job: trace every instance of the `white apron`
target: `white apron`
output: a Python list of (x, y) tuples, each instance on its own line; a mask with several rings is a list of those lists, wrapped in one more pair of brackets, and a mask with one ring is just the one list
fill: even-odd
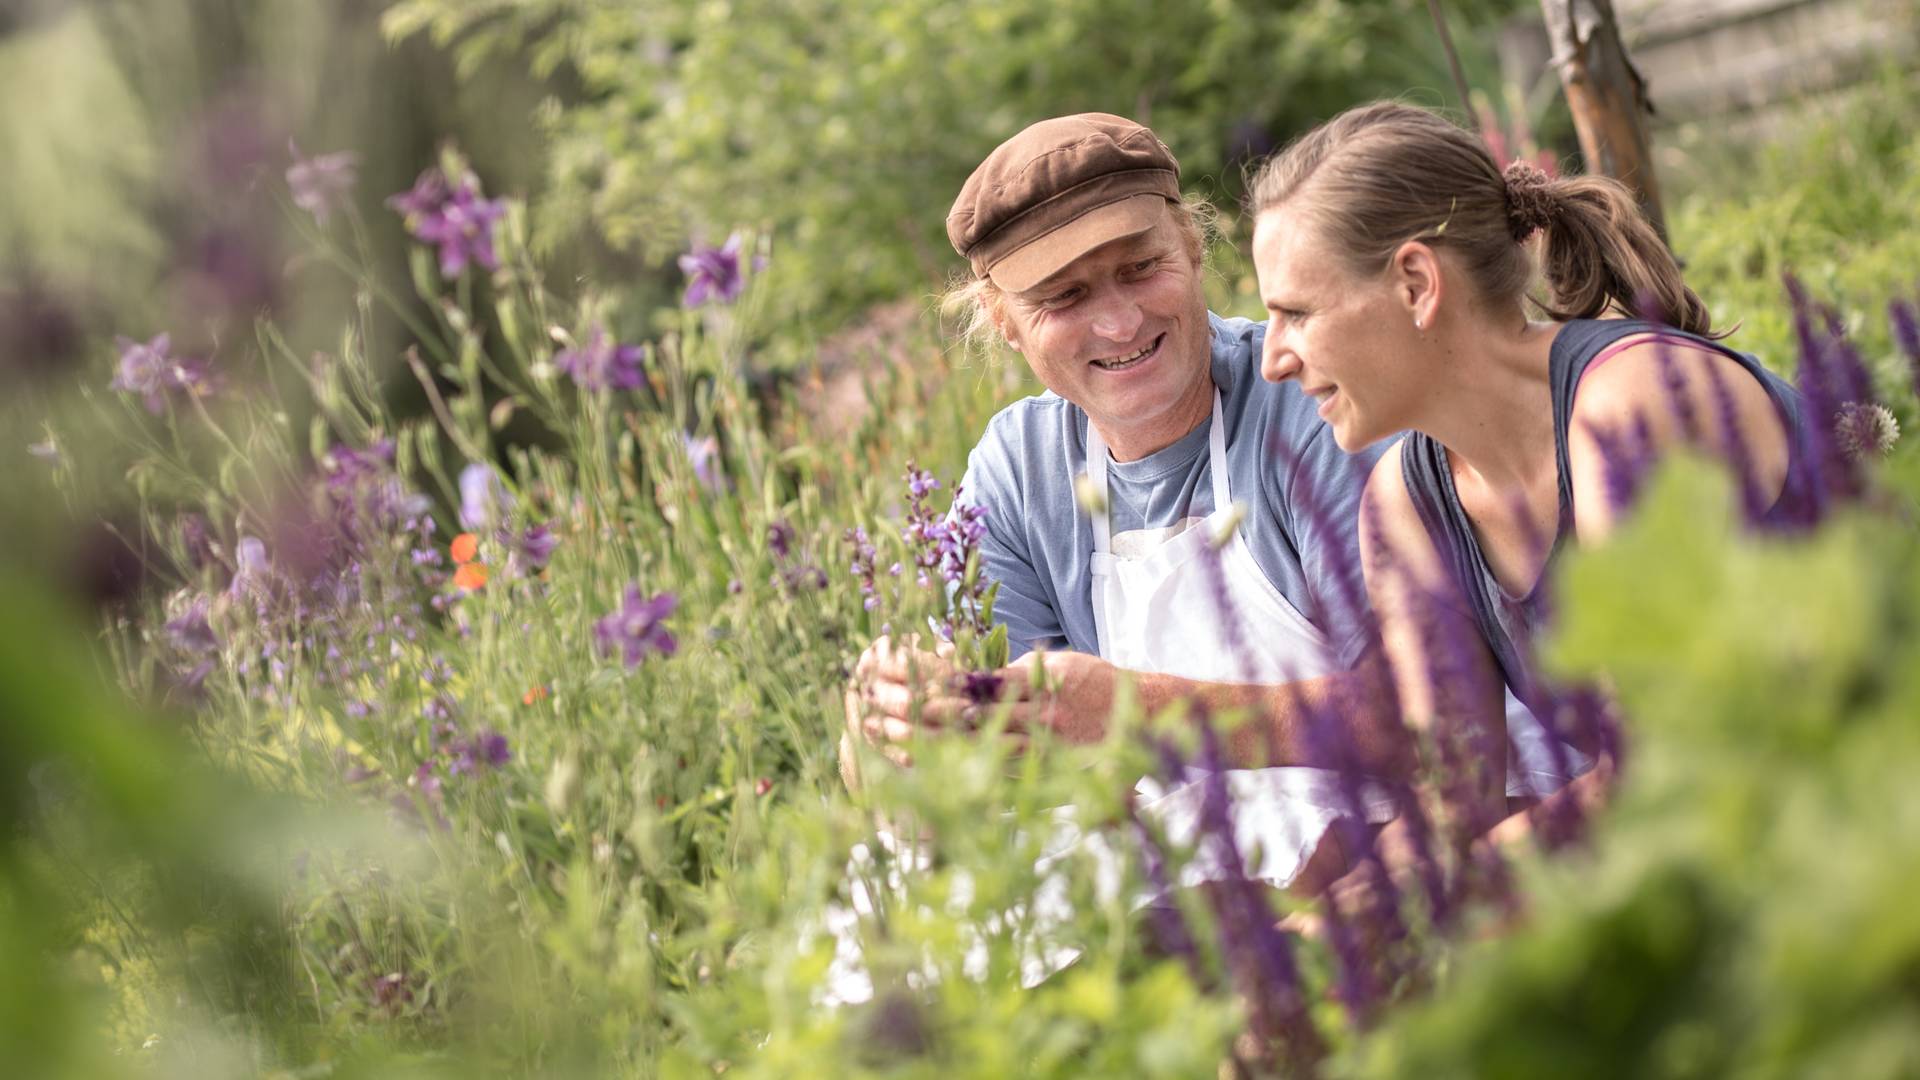
[[(1088, 479), (1098, 499), (1093, 513), (1092, 600), (1100, 656), (1119, 667), (1215, 682), (1277, 684), (1320, 676), (1339, 670), (1323, 634), (1302, 616), (1264, 575), (1234, 520), (1220, 396), (1215, 389), (1208, 444), (1214, 510), (1207, 518), (1167, 537), (1164, 529), (1148, 534), (1148, 551), (1129, 543), (1129, 554), (1115, 554), (1107, 505), (1109, 448), (1090, 422), (1088, 428)], [(1235, 839), (1247, 876), (1283, 887), (1297, 876), (1332, 822), (1353, 812), (1337, 771), (1302, 766), (1227, 770)], [(1168, 788), (1149, 777), (1138, 784), (1141, 815), (1160, 824), (1174, 845), (1185, 848), (1194, 842), (1204, 788), (1202, 771), (1190, 768), (1183, 782)], [(1361, 785), (1360, 812), (1370, 824), (1392, 819), (1396, 803), (1379, 785)], [(1203, 849), (1188, 862), (1177, 882), (1188, 886), (1219, 877), (1219, 870)], [(1210, 570), (1208, 549), (1223, 532), (1230, 533), (1218, 553), (1218, 575)]]

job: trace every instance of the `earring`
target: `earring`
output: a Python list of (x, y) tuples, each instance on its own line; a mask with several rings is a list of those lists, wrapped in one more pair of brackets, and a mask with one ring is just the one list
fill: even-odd
[(1424, 330), (1424, 324), (1422, 319), (1417, 316), (1414, 320), (1414, 325), (1417, 330)]

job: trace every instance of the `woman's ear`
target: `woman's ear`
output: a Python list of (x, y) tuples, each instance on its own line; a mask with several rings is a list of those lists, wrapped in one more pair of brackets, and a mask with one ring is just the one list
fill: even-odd
[(1401, 245), (1395, 252), (1390, 263), (1389, 272), (1396, 295), (1403, 303), (1416, 330), (1425, 330), (1433, 326), (1444, 298), (1445, 284), (1439, 259), (1433, 248), (1421, 241), (1413, 240)]

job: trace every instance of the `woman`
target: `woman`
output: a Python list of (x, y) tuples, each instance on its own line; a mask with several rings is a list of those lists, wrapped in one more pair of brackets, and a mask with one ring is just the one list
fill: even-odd
[[(1584, 544), (1603, 538), (1616, 522), (1623, 440), (1643, 455), (1689, 439), (1737, 468), (1754, 507), (1776, 505), (1799, 470), (1799, 402), (1794, 390), (1751, 358), (1720, 346), (1705, 305), (1684, 283), (1673, 257), (1621, 185), (1601, 177), (1551, 178), (1528, 164), (1500, 168), (1476, 136), (1423, 109), (1385, 101), (1350, 110), (1304, 136), (1262, 167), (1252, 186), (1255, 264), (1270, 322), (1261, 363), (1268, 379), (1297, 379), (1348, 452), (1406, 430), (1372, 470), (1363, 501), (1361, 544), (1367, 580), (1407, 717), (1444, 720), (1475, 740), (1502, 736), (1497, 680), (1460, 677), (1463, 668), (1493, 669), (1542, 717), (1551, 711), (1536, 682), (1527, 644), (1543, 613), (1542, 584), (1554, 554), (1568, 538)], [(1610, 770), (1601, 767), (1563, 798), (1590, 797)], [(1652, 306), (1671, 326), (1616, 317)], [(1538, 250), (1546, 297), (1529, 300)]]

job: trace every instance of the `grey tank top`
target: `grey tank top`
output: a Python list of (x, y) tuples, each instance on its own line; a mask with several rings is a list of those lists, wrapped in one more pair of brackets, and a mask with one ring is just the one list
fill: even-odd
[[(1546, 570), (1527, 595), (1515, 597), (1500, 585), (1487, 562), (1455, 488), (1446, 448), (1427, 435), (1412, 431), (1402, 440), (1401, 460), (1406, 487), (1428, 533), (1457, 584), (1514, 695), (1537, 711), (1543, 703), (1532, 679), (1530, 639), (1547, 617), (1544, 589)], [(1576, 388), (1590, 363), (1615, 342), (1632, 335), (1652, 333), (1697, 344), (1727, 356), (1762, 383), (1785, 422), (1789, 443), (1788, 486), (1805, 473), (1800, 394), (1786, 381), (1766, 369), (1757, 359), (1705, 338), (1643, 320), (1575, 320), (1564, 324), (1551, 343), (1549, 375), (1557, 474), (1558, 524), (1547, 563), (1549, 568), (1575, 527), (1568, 440)], [(1784, 489), (1769, 514), (1789, 501), (1790, 492)]]

